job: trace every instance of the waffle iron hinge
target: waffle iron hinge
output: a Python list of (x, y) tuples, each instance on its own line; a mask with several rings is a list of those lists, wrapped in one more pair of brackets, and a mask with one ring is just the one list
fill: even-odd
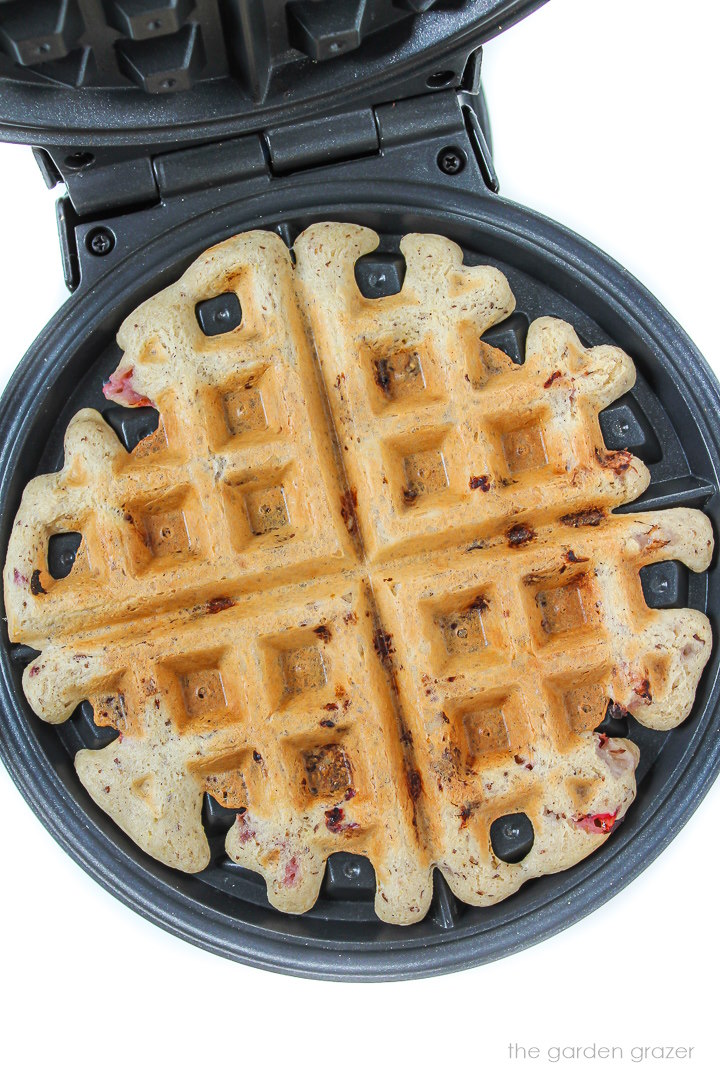
[(338, 178), (400, 182), (419, 180), (487, 194), (498, 190), (491, 154), (486, 111), (479, 81), (480, 59), (478, 50), (470, 56), (461, 85), (408, 98), (269, 127), (258, 132), (169, 151), (98, 148), (94, 154), (81, 153), (69, 146), (34, 151), (48, 187), (64, 181), (67, 193), (58, 200), (57, 215), (66, 283), (71, 291), (96, 280), (111, 269), (116, 260), (175, 224), (266, 188), (289, 184), (301, 173), (319, 184)]
[[(464, 92), (448, 91), (311, 119), (304, 122), (268, 128), (261, 133), (158, 155), (152, 160), (159, 196), (165, 198), (255, 177), (266, 171), (273, 177), (282, 177), (304, 171), (381, 156), (396, 147), (434, 138), (459, 136), (467, 129), (477, 133), (477, 156), (484, 176), (494, 176), (488, 145), (479, 118), (472, 105), (472, 97)], [(496, 183), (491, 180), (487, 185), (497, 191)]]

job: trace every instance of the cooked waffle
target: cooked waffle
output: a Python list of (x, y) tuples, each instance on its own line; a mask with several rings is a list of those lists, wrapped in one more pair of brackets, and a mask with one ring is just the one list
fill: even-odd
[[(58, 724), (89, 699), (96, 723), (117, 728), (119, 737), (104, 749), (79, 751), (76, 770), (93, 799), (147, 852), (174, 868), (199, 872), (210, 858), (200, 813), (205, 792), (237, 813), (225, 843), (232, 860), (265, 876), (270, 901), (285, 912), (305, 912), (316, 900), (329, 854), (342, 850), (368, 856), (376, 870), (376, 913), (388, 922), (417, 922), (428, 910), (436, 866), (460, 900), (479, 905), (497, 902), (530, 878), (573, 865), (601, 844), (633, 800), (638, 752), (632, 742), (595, 733), (610, 700), (650, 727), (668, 729), (688, 716), (711, 643), (709, 620), (695, 610), (648, 610), (638, 572), (649, 563), (677, 558), (697, 572), (707, 568), (713, 543), (709, 521), (696, 510), (611, 515), (647, 487), (650, 474), (632, 454), (605, 449), (597, 415), (635, 380), (631, 359), (615, 347), (584, 348), (569, 324), (548, 317), (531, 324), (523, 366), (481, 339), (489, 327), (509, 316), (515, 303), (504, 276), (492, 267), (463, 267), (460, 248), (438, 236), (408, 235), (401, 244), (407, 270), (401, 292), (381, 299), (364, 299), (353, 276), (356, 260), (378, 244), (375, 233), (352, 225), (323, 224), (310, 227), (295, 243), (296, 264), (276, 234), (242, 234), (204, 253), (176, 283), (141, 306), (120, 328), (123, 359), (105, 392), (123, 405), (156, 404), (159, 429), (128, 453), (98, 412), (83, 409), (67, 428), (64, 469), (27, 485), (9, 544), (4, 583), (10, 637), (42, 652), (24, 671), (24, 690), (38, 716)], [(243, 312), (238, 327), (209, 337), (200, 328), (196, 306), (226, 293)], [(49, 537), (74, 530), (83, 537), (71, 574), (56, 581), (48, 570)]]

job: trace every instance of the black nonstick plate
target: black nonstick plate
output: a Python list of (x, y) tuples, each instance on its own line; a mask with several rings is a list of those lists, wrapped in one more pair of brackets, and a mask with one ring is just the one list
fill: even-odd
[[(98, 407), (130, 447), (154, 425), (153, 412), (121, 410), (102, 399), (101, 384), (119, 360), (114, 331), (135, 305), (178, 276), (205, 247), (237, 232), (256, 227), (275, 228), (289, 245), (300, 230), (317, 219), (354, 221), (378, 229), (384, 252), (396, 253), (399, 236), (408, 231), (439, 232), (461, 243), (468, 263), (492, 263), (506, 273), (517, 300), (517, 312), (486, 336), (521, 361), (528, 322), (543, 314), (570, 320), (586, 345), (613, 342), (630, 352), (639, 371), (636, 387), (601, 416), (607, 446), (630, 449), (648, 463), (653, 482), (634, 506), (649, 510), (684, 505), (704, 508), (717, 528), (720, 520), (720, 392), (714, 377), (686, 335), (645, 289), (605, 255), (552, 222), (494, 196), (456, 189), (450, 199), (426, 174), (402, 187), (388, 178), (332, 178), (301, 174), (286, 183), (192, 215), (126, 254), (117, 246), (110, 268), (72, 298), (38, 339), (16, 372), (0, 405), (0, 550), (3, 556), (23, 487), (33, 475), (60, 467), (65, 424), (81, 406)], [(720, 767), (717, 644), (701, 681), (691, 717), (674, 732), (651, 732), (628, 717), (628, 734), (641, 748), (637, 798), (621, 826), (594, 855), (568, 871), (527, 883), (516, 895), (491, 908), (475, 909), (456, 901), (438, 875), (432, 910), (421, 923), (407, 928), (382, 924), (373, 913), (374, 876), (369, 862), (351, 855), (331, 855), (320, 902), (305, 916), (287, 916), (269, 907), (261, 878), (232, 864), (222, 853), (226, 812), (206, 798), (205, 822), (213, 854), (208, 870), (193, 876), (172, 871), (144, 855), (93, 803), (73, 773), (72, 756), (82, 746), (97, 747), (113, 736), (95, 727), (86, 706), (57, 729), (38, 721), (24, 700), (20, 679), (31, 652), (9, 644), (4, 631), (0, 645), (0, 751), (17, 785), (53, 835), (90, 874), (137, 911), (184, 938), (223, 955), (277, 971), (338, 979), (378, 980), (427, 975), (489, 961), (543, 939), (592, 911), (636, 876), (677, 833), (709, 787)], [(718, 609), (720, 578), (715, 560), (707, 573), (696, 575), (667, 562), (642, 572), (646, 599), (653, 606), (693, 606), (711, 615)]]

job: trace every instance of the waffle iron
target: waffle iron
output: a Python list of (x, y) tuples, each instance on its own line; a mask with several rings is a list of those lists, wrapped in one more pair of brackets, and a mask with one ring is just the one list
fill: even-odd
[[(492, 263), (505, 273), (518, 302), (514, 315), (488, 332), (487, 339), (521, 363), (528, 323), (543, 314), (571, 321), (585, 344), (615, 343), (631, 354), (639, 371), (635, 388), (600, 414), (607, 447), (631, 450), (649, 465), (652, 483), (631, 509), (701, 507), (720, 531), (720, 387), (697, 349), (653, 296), (608, 256), (561, 226), (499, 196), (480, 77), (482, 43), (541, 4), (542, 0), (42, 0), (0, 0), (0, 127), (3, 139), (30, 144), (48, 185), (66, 184), (56, 210), (66, 281), (72, 295), (21, 360), (0, 403), (0, 545), (3, 555), (23, 488), (32, 476), (60, 468), (65, 425), (80, 407), (98, 408), (129, 450), (158, 423), (155, 410), (110, 407), (100, 388), (120, 359), (113, 335), (133, 307), (178, 277), (206, 247), (253, 227), (276, 230), (288, 245), (313, 220), (343, 220), (370, 226), (381, 235), (380, 249), (357, 265), (358, 284), (367, 297), (398, 291), (404, 268), (397, 242), (406, 231), (441, 232), (462, 246), (467, 264)], [(641, 749), (637, 797), (619, 830), (594, 854), (570, 870), (530, 882), (501, 904), (480, 910), (457, 902), (438, 873), (431, 913), (419, 924), (400, 928), (380, 923), (373, 912), (374, 874), (370, 863), (353, 855), (331, 855), (319, 903), (304, 916), (286, 916), (268, 905), (263, 880), (227, 860), (222, 846), (232, 816), (206, 795), (204, 820), (213, 853), (209, 868), (194, 876), (172, 871), (145, 855), (96, 807), (76, 777), (72, 762), (78, 748), (104, 746), (116, 733), (95, 726), (87, 702), (57, 729), (38, 720), (23, 697), (21, 676), (34, 651), (0, 638), (0, 753), (18, 788), (55, 838), (92, 877), (153, 922), (210, 951), (271, 970), (334, 979), (377, 980), (429, 975), (490, 961), (547, 937), (589, 913), (628, 883), (671, 841), (701, 800), (720, 769), (717, 611), (720, 607), (720, 573), (715, 560), (706, 574), (693, 574), (674, 561), (646, 567), (641, 574), (646, 601), (653, 607), (693, 606), (710, 614), (716, 642), (689, 719), (676, 730), (660, 733), (608, 715), (604, 727), (612, 735), (629, 735)], [(48, 551), (52, 576), (68, 574), (77, 544), (68, 533)]]

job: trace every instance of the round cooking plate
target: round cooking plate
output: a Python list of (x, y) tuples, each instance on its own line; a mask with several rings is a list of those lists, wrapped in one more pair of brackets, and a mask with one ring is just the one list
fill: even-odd
[[(519, 359), (528, 320), (544, 314), (570, 320), (587, 346), (611, 341), (625, 348), (637, 363), (638, 381), (634, 391), (605, 411), (601, 421), (609, 447), (629, 446), (650, 465), (652, 483), (636, 505), (651, 509), (680, 505), (700, 506), (720, 525), (720, 447), (712, 428), (720, 410), (720, 393), (712, 374), (686, 336), (649, 294), (606, 256), (555, 224), (498, 199), (458, 196), (453, 214), (437, 212), (438, 196), (429, 186), (405, 187), (400, 204), (391, 184), (358, 182), (354, 193), (345, 185), (326, 184), (322, 208), (312, 183), (294, 185), (290, 211), (287, 193), (268, 194), (196, 219), (148, 244), (139, 256), (124, 259), (87, 294), (72, 299), (35, 343), (11, 381), (1, 404), (0, 527), (3, 555), (23, 487), (33, 475), (61, 466), (63, 433), (70, 418), (81, 406), (100, 408), (131, 446), (152, 417), (108, 405), (100, 387), (119, 359), (113, 336), (125, 314), (178, 275), (203, 249), (233, 233), (256, 227), (277, 228), (288, 242), (313, 220), (350, 220), (376, 228), (390, 249), (406, 231), (442, 232), (464, 246), (467, 263), (493, 263), (506, 274), (517, 300), (516, 313), (486, 336)], [(76, 778), (71, 759), (79, 747), (103, 745), (113, 734), (96, 728), (84, 707), (58, 729), (37, 720), (24, 699), (20, 678), (30, 651), (9, 645), (5, 634), (0, 645), (0, 748), (14, 779), (48, 828), (81, 865), (123, 900), (163, 927), (221, 954), (272, 969), (335, 978), (377, 979), (430, 974), (487, 961), (539, 940), (581, 917), (619, 890), (665, 846), (691, 813), (718, 772), (718, 649), (715, 645), (689, 720), (671, 733), (652, 732), (629, 719), (629, 735), (641, 748), (637, 798), (621, 826), (596, 853), (570, 870), (527, 883), (516, 895), (491, 908), (471, 908), (456, 901), (436, 874), (436, 895), (426, 920), (409, 928), (383, 925), (373, 912), (374, 880), (370, 864), (352, 855), (332, 855), (319, 903), (305, 916), (286, 916), (268, 905), (263, 880), (228, 861), (222, 852), (226, 813), (206, 799), (205, 822), (214, 856), (207, 871), (192, 876), (172, 871), (143, 854), (94, 804)], [(643, 579), (649, 603), (695, 607), (710, 613), (718, 607), (720, 576), (715, 562), (707, 574), (679, 573), (664, 563)]]

